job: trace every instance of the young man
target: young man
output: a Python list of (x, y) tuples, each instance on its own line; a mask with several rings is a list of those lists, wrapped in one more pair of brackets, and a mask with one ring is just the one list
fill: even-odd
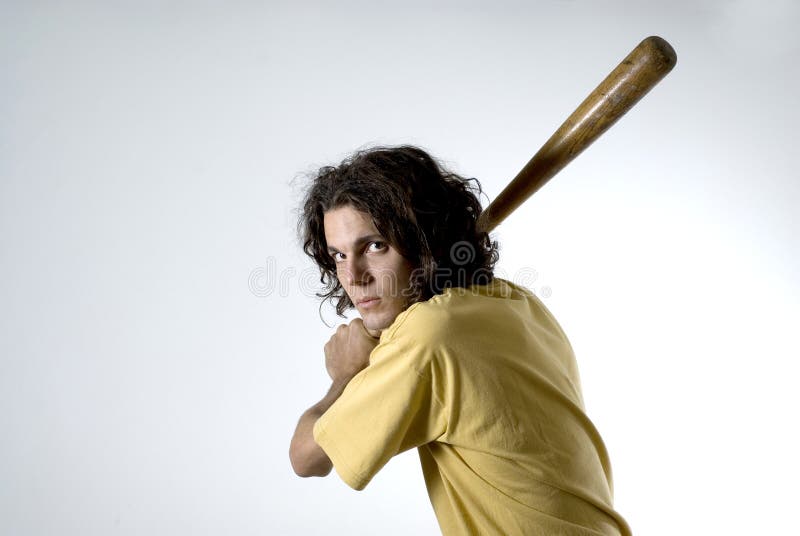
[(626, 535), (631, 533), (624, 519), (613, 510), (610, 462), (603, 442), (584, 410), (576, 362), (567, 339), (550, 313), (529, 291), (492, 275), (498, 246), (476, 228), (480, 207), (480, 186), (442, 169), (429, 155), (417, 148), (407, 146), (360, 151), (337, 167), (322, 168), (308, 190), (300, 222), (305, 251), (319, 265), (326, 290), (321, 296), (333, 301), (339, 314), (354, 306), (362, 317), (339, 327), (323, 349), (332, 385), (325, 397), (301, 416), (290, 446), (290, 462), (299, 476), (326, 476), (333, 467), (349, 486), (361, 490), (394, 454), (417, 446), (429, 495), (443, 534), (509, 535), (513, 534)]

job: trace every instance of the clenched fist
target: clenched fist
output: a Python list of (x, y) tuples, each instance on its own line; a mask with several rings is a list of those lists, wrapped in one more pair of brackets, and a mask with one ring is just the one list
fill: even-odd
[(326, 344), (324, 348), (326, 367), (329, 375), (334, 382), (342, 382), (346, 383), (369, 364), (369, 356), (372, 350), (378, 343), (379, 339), (369, 334), (361, 319), (353, 319), (348, 325), (343, 324), (338, 327), (335, 333)]

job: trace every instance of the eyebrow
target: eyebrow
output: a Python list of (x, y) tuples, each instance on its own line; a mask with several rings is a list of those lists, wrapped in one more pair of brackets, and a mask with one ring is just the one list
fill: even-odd
[[(354, 249), (363, 244), (367, 242), (379, 240), (381, 241), (385, 241), (384, 237), (378, 234), (370, 234), (357, 238), (353, 243)], [(338, 249), (332, 246), (328, 245), (327, 249), (329, 253), (342, 253)]]

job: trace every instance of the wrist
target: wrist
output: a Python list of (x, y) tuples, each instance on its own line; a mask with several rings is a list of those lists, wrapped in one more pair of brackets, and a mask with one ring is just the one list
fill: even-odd
[(343, 391), (353, 378), (359, 374), (366, 367), (362, 367), (357, 369), (353, 368), (346, 370), (337, 371), (338, 373), (332, 377), (331, 391)]
[(334, 379), (326, 395), (316, 404), (310, 410), (314, 415), (317, 418), (326, 412), (341, 395), (344, 391), (352, 376), (346, 377), (338, 377)]
[(325, 398), (330, 398), (334, 401), (339, 398), (355, 374), (351, 375), (347, 374), (334, 378), (327, 394)]

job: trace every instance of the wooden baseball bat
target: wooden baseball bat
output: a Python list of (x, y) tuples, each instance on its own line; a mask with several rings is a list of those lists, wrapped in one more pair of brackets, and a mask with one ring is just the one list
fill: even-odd
[(520, 205), (592, 143), (630, 109), (667, 74), (671, 71), (676, 62), (676, 53), (668, 42), (656, 35), (643, 40), (587, 97), (488, 207), (482, 213), (478, 222), (478, 229), (489, 233)]

